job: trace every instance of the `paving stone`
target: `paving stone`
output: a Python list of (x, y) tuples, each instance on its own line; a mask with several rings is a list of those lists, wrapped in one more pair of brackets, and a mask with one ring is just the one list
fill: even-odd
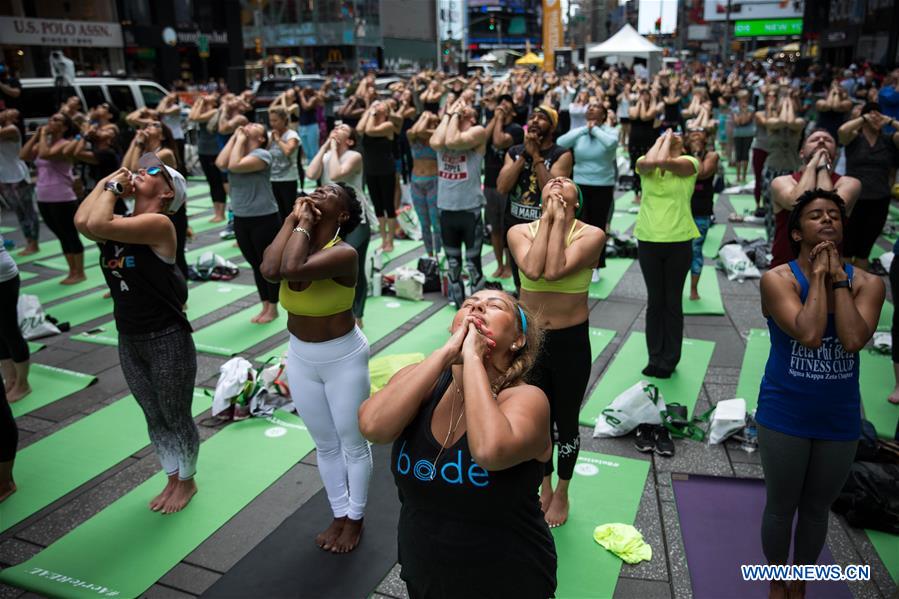
[(623, 577), (620, 577), (616, 586), (613, 599), (670, 599), (672, 595), (671, 585), (667, 582), (654, 581)]
[(376, 589), (377, 592), (396, 599), (408, 599), (409, 597), (405, 583), (401, 579), (399, 575), (400, 571), (400, 565), (396, 564)]
[(763, 479), (764, 477), (763, 470), (760, 463), (755, 464), (735, 462), (732, 464), (734, 471), (736, 477), (744, 478)]
[(747, 452), (741, 448), (741, 442), (732, 439), (725, 442), (725, 447), (727, 451), (729, 459), (736, 470), (736, 464), (741, 463), (746, 464), (761, 465), (760, 456), (759, 451)]
[(732, 476), (733, 472), (725, 450), (721, 445), (710, 445), (705, 442), (700, 442), (684, 439), (675, 441), (676, 450), (674, 456), (670, 458), (654, 457), (653, 461), (657, 472), (667, 472), (710, 475), (715, 476)]
[(4, 567), (21, 563), (31, 558), (42, 550), (43, 547), (14, 538), (9, 538), (0, 543), (0, 562)]
[(73, 360), (78, 360), (83, 359), (83, 354), (73, 350), (62, 349), (48, 343), (46, 348), (35, 354), (33, 358), (34, 362), (50, 366), (61, 367), (73, 369), (64, 365)]
[(735, 330), (731, 327), (714, 326), (690, 323), (686, 323), (684, 329), (685, 337), (709, 340), (716, 342), (710, 365), (718, 367), (727, 367), (740, 368), (745, 350), (745, 342)]
[(751, 295), (729, 298), (725, 302), (725, 309), (727, 314), (739, 332), (743, 335), (748, 334), (749, 329), (754, 328), (766, 329), (767, 325), (766, 321), (761, 311), (761, 306), (759, 297), (754, 291)]
[(230, 569), (252, 549), (313, 495), (321, 489), (322, 485), (317, 469), (304, 464), (297, 464), (251, 502), (185, 558), (184, 562), (215, 572), (224, 573)]
[(667, 551), (668, 566), (671, 577), (674, 599), (692, 599), (693, 595), (688, 566), (675, 503), (665, 501), (661, 504)]
[(158, 582), (163, 585), (194, 595), (200, 595), (204, 592), (221, 577), (221, 574), (202, 568), (181, 562), (162, 577)]
[[(865, 563), (843, 527), (849, 528), (848, 523), (834, 513), (830, 511), (828, 524), (827, 545), (834, 558), (834, 562), (844, 568), (848, 565)], [(872, 580), (866, 581), (846, 581), (855, 599), (876, 599), (881, 595), (873, 572), (880, 564), (872, 564)]]
[(82, 351), (76, 354), (71, 358), (58, 364), (61, 367), (78, 372), (95, 375), (101, 372), (108, 370), (111, 365), (119, 363), (119, 357), (118, 348), (113, 346), (105, 346), (78, 342), (80, 344), (92, 349), (86, 351)]
[(623, 299), (638, 300), (641, 304), (646, 302), (647, 296), (645, 284), (637, 261), (634, 261), (622, 278), (613, 290), (610, 296), (611, 300), (625, 300)]
[(18, 417), (15, 421), (20, 434), (27, 432), (33, 433), (42, 431), (48, 428), (52, 428), (55, 422), (47, 419), (36, 417), (35, 417), (33, 413)]
[(613, 299), (599, 300), (592, 309), (589, 318), (590, 326), (613, 330), (620, 334), (626, 333), (643, 310), (643, 304), (630, 301), (625, 301)]
[(142, 599), (194, 599), (194, 595), (182, 592), (160, 584), (155, 584), (142, 595)]
[[(663, 581), (667, 587), (669, 576), (667, 561), (667, 554), (661, 517), (659, 509), (659, 500), (653, 473), (650, 472), (645, 484), (634, 526), (641, 532), (646, 543), (652, 547), (652, 559), (633, 565), (623, 564), (620, 576), (632, 579), (640, 579), (656, 581)], [(615, 595), (618, 596), (618, 588)]]
[[(842, 528), (860, 557), (860, 563), (871, 565), (871, 578), (880, 591), (883, 597), (895, 598), (897, 587), (873, 546), (864, 530), (852, 527), (847, 524)], [(841, 517), (837, 519), (842, 523), (844, 522)]]
[(592, 438), (592, 429), (585, 427), (580, 427), (580, 448), (583, 450), (646, 461), (650, 460), (649, 454), (640, 453), (635, 447), (633, 434), (621, 437), (607, 438)]
[(732, 399), (735, 397), (737, 388), (737, 383), (735, 382), (731, 384), (725, 384), (703, 383), (703, 391), (708, 400), (710, 405), (716, 405), (720, 400)]

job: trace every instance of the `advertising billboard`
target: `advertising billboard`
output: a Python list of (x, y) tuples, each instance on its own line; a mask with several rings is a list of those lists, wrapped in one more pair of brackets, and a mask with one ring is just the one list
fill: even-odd
[[(803, 0), (731, 0), (730, 20), (782, 19), (803, 18)], [(724, 21), (727, 17), (727, 0), (705, 0), (703, 18), (707, 21)]]
[(803, 23), (802, 19), (783, 19), (777, 20), (763, 19), (753, 21), (737, 20), (734, 25), (734, 37), (741, 37), (775, 36), (794, 35), (802, 35)]

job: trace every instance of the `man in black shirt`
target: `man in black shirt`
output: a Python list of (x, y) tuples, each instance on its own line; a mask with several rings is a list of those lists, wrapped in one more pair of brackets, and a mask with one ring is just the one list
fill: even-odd
[(512, 96), (506, 94), (500, 97), (495, 111), (486, 128), (488, 142), (485, 160), (484, 192), (486, 200), (486, 218), (497, 265), (492, 277), (506, 278), (512, 275), (511, 265), (504, 262), (505, 230), (503, 223), (506, 206), (506, 195), (497, 190), (497, 178), (502, 168), (507, 149), (513, 145), (520, 144), (524, 141), (524, 129), (514, 121), (515, 111)]
[(6, 64), (0, 63), (0, 110), (19, 107), (19, 98), (21, 94), (22, 86), (18, 79), (12, 75), (13, 73)]
[[(558, 123), (558, 113), (550, 106), (542, 105), (533, 110), (528, 120), (528, 129), (524, 143), (512, 146), (506, 155), (503, 166), (497, 178), (497, 192), (509, 194), (504, 219), (504, 225), (506, 235), (512, 226), (537, 220), (541, 215), (541, 195), (543, 187), (554, 177), (571, 177), (573, 161), (571, 152), (554, 143), (553, 135)], [(517, 266), (510, 257), (510, 263), (516, 289), (520, 289), (520, 280)]]

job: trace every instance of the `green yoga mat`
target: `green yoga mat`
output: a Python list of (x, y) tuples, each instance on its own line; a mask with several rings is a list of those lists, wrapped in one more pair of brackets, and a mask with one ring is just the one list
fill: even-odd
[[(405, 254), (416, 250), (419, 248), (423, 247), (423, 242), (409, 239), (394, 239), (394, 249), (391, 253), (383, 252), (383, 263), (385, 267), (394, 260), (401, 257)], [(374, 245), (377, 244), (377, 238), (373, 238), (374, 243), (370, 243), (369, 251), (374, 251)]]
[(19, 265), (29, 263), (59, 255), (63, 251), (60, 242), (56, 239), (48, 239), (40, 242), (39, 246), (40, 248), (38, 252), (25, 256), (20, 256), (17, 252), (12, 255), (15, 261)]
[[(39, 260), (33, 263), (34, 265), (61, 271), (68, 271), (68, 264), (64, 256), (60, 255)], [(84, 264), (89, 268), (98, 265), (100, 252), (99, 248), (95, 243), (85, 247), (84, 256)]]
[(710, 259), (716, 259), (726, 230), (726, 225), (721, 224), (717, 224), (710, 227), (707, 233), (702, 249), (703, 257)]
[[(189, 320), (193, 321), (207, 315), (244, 297), (255, 291), (255, 287), (248, 285), (219, 282), (206, 282), (189, 289), (187, 316)], [(97, 344), (114, 346), (118, 345), (118, 334), (114, 322), (107, 322), (91, 330), (72, 336), (74, 340)]]
[[(146, 421), (141, 408), (130, 395), (85, 417), (18, 452), (16, 456), (16, 479), (19, 490), (0, 505), (0, 532), (11, 527), (107, 470), (149, 444)], [(211, 399), (200, 389), (195, 389), (192, 414), (197, 416), (211, 405)]]
[(46, 345), (41, 343), (36, 342), (28, 341), (28, 346), (30, 354), (33, 354), (46, 348)]
[(447, 304), (428, 318), (385, 348), (381, 351), (379, 355), (392, 355), (409, 354), (419, 352), (427, 356), (441, 347), (449, 339), (449, 327), (457, 311), (452, 304)]
[(236, 355), (260, 343), (285, 330), (287, 325), (287, 315), (284, 310), (280, 310), (277, 318), (267, 324), (257, 324), (250, 322), (253, 317), (258, 314), (260, 310), (259, 306), (252, 306), (222, 319), (215, 323), (199, 330), (194, 333), (194, 340), (197, 351), (228, 357)]
[(736, 397), (745, 399), (747, 413), (753, 412), (757, 407), (759, 388), (770, 351), (770, 337), (767, 329), (750, 329), (742, 363), (736, 393)]
[(878, 259), (881, 256), (891, 249), (885, 247), (881, 245), (875, 244), (872, 249), (869, 255), (869, 259), (872, 260)]
[[(89, 598), (116, 596), (123, 599), (139, 596), (192, 551), (286, 472), (315, 446), (298, 417), (278, 411), (274, 420), (253, 418), (232, 424), (201, 445), (197, 477), (199, 492), (183, 512), (171, 515), (162, 515), (149, 510), (147, 504), (165, 484), (166, 476), (162, 471), (26, 562), (4, 570), (0, 575), (2, 582), (54, 597)], [(245, 459), (249, 456), (265, 456), (265, 460)]]
[(45, 312), (61, 322), (69, 322), (71, 326), (75, 327), (100, 317), (112, 314), (114, 305), (112, 299), (103, 297), (107, 290), (103, 289), (93, 293), (52, 306), (44, 308)]
[[(364, 326), (363, 331), (370, 345), (373, 345), (420, 313), (429, 308), (433, 303), (426, 301), (413, 301), (398, 299), (392, 296), (368, 297), (365, 305)], [(279, 360), (288, 347), (288, 342), (267, 350), (254, 358), (261, 362), (265, 362), (272, 358)], [(391, 354), (425, 352), (425, 349), (415, 348), (409, 351), (391, 351)], [(448, 323), (441, 329), (437, 331), (445, 331)]]
[(690, 276), (685, 282), (683, 297), (683, 313), (689, 315), (724, 315), (725, 311), (717, 278), (717, 273), (714, 266), (703, 266), (699, 281), (698, 290), (700, 300), (693, 301), (689, 299), (690, 291)]
[(742, 216), (751, 215), (756, 211), (756, 204), (754, 195), (748, 194), (735, 194), (727, 196), (735, 213)]
[(212, 252), (220, 256), (225, 259), (233, 261), (242, 258), (241, 252), (234, 239), (224, 240), (215, 243), (194, 248), (185, 253), (186, 262), (189, 265), (195, 264), (198, 258), (205, 252)]
[(607, 299), (631, 265), (635, 262), (633, 259), (625, 258), (606, 258), (606, 267), (600, 270), (601, 277), (599, 283), (591, 283), (588, 292), (590, 298), (599, 299)]
[(206, 216), (195, 216), (189, 218), (188, 224), (194, 234), (198, 234), (215, 229), (224, 227), (227, 221), (214, 222), (210, 222)]
[(40, 364), (32, 364), (29, 373), (29, 382), (33, 391), (24, 398), (11, 404), (13, 415), (18, 417), (68, 396), (85, 388), (97, 381), (95, 376)]
[(193, 183), (188, 186), (187, 193), (187, 198), (193, 198), (198, 196), (207, 195), (210, 193), (210, 188), (208, 184), (204, 183)]
[(199, 201), (195, 201), (193, 202), (188, 202), (186, 209), (188, 216), (193, 216), (207, 212), (212, 208), (209, 204)]
[[(560, 527), (551, 529), (555, 542), (558, 563), (556, 596), (560, 599), (591, 597), (611, 598), (614, 594), (623, 561), (594, 541), (593, 531), (597, 525), (608, 523), (634, 524), (650, 466), (648, 461), (601, 454), (582, 450), (576, 463), (569, 491), (570, 509), (568, 521)], [(653, 552), (664, 551), (662, 547), (653, 547)]]
[(644, 376), (641, 371), (648, 362), (645, 334), (640, 332), (633, 332), (621, 348), (603, 375), (580, 412), (579, 421), (581, 425), (593, 427), (600, 412), (621, 393), (643, 378), (657, 385), (666, 402), (677, 403), (687, 406), (691, 413), (698, 397), (706, 371), (710, 362), (715, 344), (710, 341), (684, 338), (682, 349), (682, 358), (675, 372), (670, 379), (659, 379)]
[(0, 226), (0, 234), (6, 234), (15, 231), (16, 229), (15, 227), (5, 226)]
[(752, 241), (758, 239), (767, 239), (767, 234), (764, 228), (762, 227), (735, 226), (733, 229), (734, 235), (741, 239), (748, 241)]
[(635, 196), (635, 192), (629, 191), (615, 199), (614, 203), (616, 211), (623, 212), (627, 212), (630, 208), (639, 206), (639, 204), (634, 203)]
[(589, 327), (589, 336), (591, 352), (591, 363), (595, 362), (599, 356), (609, 344), (615, 336), (615, 331), (596, 327)]
[(623, 234), (627, 232), (635, 223), (637, 218), (637, 214), (625, 212), (617, 212), (613, 214), (610, 226), (609, 228), (613, 231)]
[(883, 331), (887, 331), (891, 330), (894, 307), (892, 303), (886, 300), (883, 305), (877, 327), (877, 330)]
[(20, 270), (19, 269), (19, 273), (20, 281), (26, 281), (37, 277), (38, 275), (34, 273), (26, 271)]
[(866, 530), (866, 532), (879, 557), (886, 567), (894, 582), (899, 586), (899, 536), (880, 531)]
[(21, 288), (21, 293), (36, 295), (44, 305), (67, 297), (105, 285), (105, 280), (101, 270), (98, 266), (85, 269), (86, 280), (73, 285), (63, 285), (59, 283), (66, 275), (26, 285)]

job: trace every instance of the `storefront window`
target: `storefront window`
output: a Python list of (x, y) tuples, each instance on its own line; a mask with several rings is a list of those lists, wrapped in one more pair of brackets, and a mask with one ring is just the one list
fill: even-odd
[(130, 86), (124, 85), (111, 85), (107, 88), (112, 102), (117, 109), (122, 112), (127, 113), (134, 111), (136, 108), (136, 104)]

